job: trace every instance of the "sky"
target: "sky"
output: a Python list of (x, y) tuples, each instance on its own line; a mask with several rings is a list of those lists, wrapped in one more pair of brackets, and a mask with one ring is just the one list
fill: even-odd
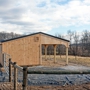
[(49, 34), (53, 34), (53, 35), (57, 33), (64, 34), (66, 34), (68, 30), (75, 31), (83, 32), (81, 31), (86, 30), (90, 31), (90, 0), (0, 0), (0, 31), (13, 32), (15, 33), (26, 34), (34, 32), (44, 32)]

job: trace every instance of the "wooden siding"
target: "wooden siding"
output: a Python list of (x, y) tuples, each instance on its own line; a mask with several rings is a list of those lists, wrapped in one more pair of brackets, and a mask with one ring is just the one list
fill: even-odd
[(3, 42), (2, 43), (2, 52), (4, 52), (10, 55), (11, 55), (12, 60), (13, 62), (17, 62), (18, 65), (25, 66), (25, 65), (28, 66), (33, 65), (37, 65), (42, 64), (42, 48), (41, 50), (43, 43), (44, 45), (49, 44), (53, 44), (51, 45), (58, 44), (62, 44), (66, 46), (67, 47), (69, 47), (69, 43), (68, 41), (56, 38), (55, 38), (51, 36), (40, 33), (36, 34), (34, 34), (30, 36), (23, 37), (16, 39), (11, 40)]
[(69, 47), (69, 42), (62, 40), (52, 37), (45, 35), (42, 34), (41, 37), (41, 44), (62, 44), (66, 46), (67, 47)]
[(17, 62), (18, 65), (23, 65), (21, 66), (26, 65), (36, 65), (40, 64), (40, 34), (36, 34), (36, 35), (26, 37), (13, 40), (7, 42), (3, 42), (2, 45), (2, 51), (10, 55), (11, 55), (12, 60), (13, 62)]
[(3, 63), (2, 58), (3, 60), (2, 55), (2, 44), (0, 42), (0, 64), (3, 65)]

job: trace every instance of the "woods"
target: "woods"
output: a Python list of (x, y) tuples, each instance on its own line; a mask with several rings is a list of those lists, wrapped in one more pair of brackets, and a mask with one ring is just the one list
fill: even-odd
[[(84, 30), (84, 31), (80, 33), (81, 32), (77, 32), (69, 30), (68, 29), (67, 35), (64, 36), (58, 33), (55, 34), (56, 37), (63, 38), (68, 38), (66, 39), (70, 40), (69, 51), (69, 55), (72, 55), (76, 57), (76, 56), (80, 56), (89, 57), (90, 55), (90, 32), (86, 30)], [(58, 45), (57, 48), (57, 55), (60, 55), (61, 58), (61, 55), (65, 55), (66, 51), (65, 47), (66, 48), (64, 45)], [(53, 55), (54, 51), (53, 53), (53, 47), (54, 46), (50, 45), (49, 46), (47, 49), (47, 54), (49, 55)], [(42, 52), (44, 55), (44, 47), (43, 45)]]
[(15, 38), (21, 36), (21, 34), (18, 34), (11, 32), (10, 33), (2, 31), (1, 33), (0, 31), (0, 41), (10, 39)]
[[(81, 32), (78, 33), (74, 31), (68, 30), (67, 33), (68, 34), (64, 36), (59, 33), (56, 33), (55, 36), (61, 38), (68, 38), (66, 39), (70, 40), (69, 51), (69, 55), (80, 56), (89, 57), (90, 55), (90, 32), (88, 30), (84, 30), (84, 31), (80, 33)], [(17, 34), (12, 32), (9, 33), (5, 32), (0, 32), (0, 41), (9, 39), (14, 38), (21, 36), (23, 36), (21, 34)], [(65, 51), (66, 53), (65, 49), (66, 50), (64, 45), (57, 45), (57, 50), (56, 48), (57, 52), (56, 52), (58, 56), (59, 54), (61, 58), (61, 55), (65, 55)], [(49, 55), (53, 55), (54, 52), (53, 51), (54, 49), (52, 45), (49, 45), (47, 49), (47, 54)], [(42, 48), (42, 52), (44, 55), (44, 45)]]
[(69, 54), (72, 55), (79, 56), (83, 56), (87, 57), (90, 56), (90, 32), (86, 30), (84, 30), (84, 31), (80, 33), (74, 32), (69, 31), (69, 34), (68, 34), (70, 38), (69, 40), (70, 40)]

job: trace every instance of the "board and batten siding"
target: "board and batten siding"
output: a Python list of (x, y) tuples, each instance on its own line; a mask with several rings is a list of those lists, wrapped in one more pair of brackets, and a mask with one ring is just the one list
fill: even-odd
[(36, 35), (29, 36), (13, 40), (4, 42), (2, 44), (2, 52), (4, 52), (10, 55), (11, 57), (13, 62), (17, 62), (18, 65), (24, 66), (27, 65), (25, 66), (32, 65), (39, 65), (40, 63), (40, 40), (41, 42), (40, 38), (40, 34), (36, 34)]

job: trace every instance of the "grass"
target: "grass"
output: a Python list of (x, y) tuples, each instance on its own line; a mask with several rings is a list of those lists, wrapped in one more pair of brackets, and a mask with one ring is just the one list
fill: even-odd
[[(43, 65), (46, 66), (55, 66), (53, 67), (58, 66), (62, 66), (66, 65), (66, 57), (67, 56), (63, 55), (60, 57), (58, 54), (56, 57), (56, 61), (58, 62), (54, 63), (54, 56), (52, 55), (47, 55), (47, 60), (45, 60), (44, 56), (45, 58), (44, 54), (42, 57), (43, 61)], [(90, 66), (90, 57), (84, 57), (76, 56), (76, 59), (75, 56), (68, 56), (69, 65), (70, 64), (75, 64), (87, 66)]]
[(75, 60), (75, 56), (69, 56), (69, 63), (80, 64), (81, 65), (90, 66), (90, 57), (81, 57), (77, 56)]

